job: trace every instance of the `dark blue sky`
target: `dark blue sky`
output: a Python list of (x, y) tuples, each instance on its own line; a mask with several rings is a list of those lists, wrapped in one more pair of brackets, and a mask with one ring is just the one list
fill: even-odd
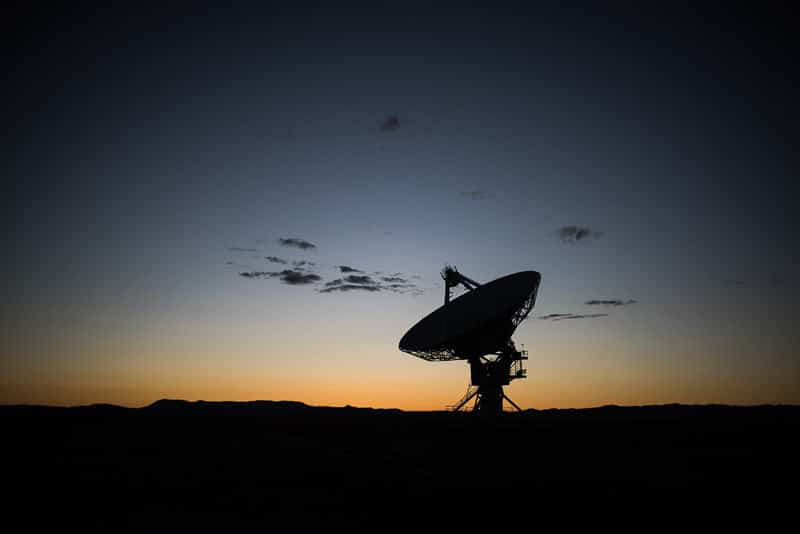
[[(537, 307), (515, 337), (531, 350), (531, 379), (513, 389), (532, 405), (668, 402), (800, 402), (800, 369), (794, 325), (797, 216), (797, 19), (774, 7), (644, 7), (634, 3), (415, 5), (403, 2), (372, 5), (231, 6), (193, 3), (182, 8), (66, 7), (17, 13), (7, 52), (4, 112), (7, 131), (4, 286), (3, 401), (75, 402), (84, 400), (138, 403), (160, 396), (295, 398), (312, 402), (439, 407), (448, 401), (446, 380), (466, 381), (462, 367), (426, 365), (396, 351), (397, 340), (416, 319), (441, 303), (438, 272), (446, 261), (482, 282), (521, 269), (537, 269), (544, 277)], [(339, 265), (352, 266), (372, 278), (376, 290), (322, 291), (345, 282)], [(556, 321), (535, 319), (555, 312), (597, 317)], [(585, 239), (562, 239), (560, 228), (587, 228)], [(307, 240), (314, 249), (281, 244), (280, 237)], [(637, 301), (623, 306), (587, 305), (590, 300)], [(307, 366), (319, 370), (308, 386)], [(400, 278), (400, 288), (381, 278)]]

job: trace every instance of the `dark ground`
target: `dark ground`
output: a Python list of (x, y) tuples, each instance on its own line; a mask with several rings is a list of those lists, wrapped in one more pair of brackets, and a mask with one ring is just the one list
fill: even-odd
[(0, 406), (5, 487), (12, 489), (3, 500), (6, 512), (19, 513), (30, 527), (54, 522), (64, 526), (142, 527), (146, 529), (252, 526), (258, 529), (309, 529), (339, 527), (376, 530), (441, 520), (454, 524), (478, 518), (538, 525), (555, 518), (561, 521), (586, 520), (586, 514), (603, 513), (625, 517), (644, 510), (658, 522), (688, 511), (735, 515), (755, 510), (771, 517), (797, 508), (800, 407), (657, 406), (535, 411), (507, 415), (497, 422), (480, 421), (470, 414), (341, 408), (316, 408), (293, 402), (204, 403), (161, 400), (146, 408), (130, 409), (107, 405), (71, 408)]

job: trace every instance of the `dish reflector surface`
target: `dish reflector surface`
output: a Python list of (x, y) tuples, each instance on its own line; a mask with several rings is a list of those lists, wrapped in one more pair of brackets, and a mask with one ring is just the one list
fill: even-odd
[(528, 314), (533, 307), (541, 278), (540, 273), (533, 271), (524, 271), (502, 277), (465, 293), (423, 318), (404, 335), (399, 344), (400, 350), (421, 358), (434, 361), (466, 359), (496, 352), (504, 348), (518, 325)]

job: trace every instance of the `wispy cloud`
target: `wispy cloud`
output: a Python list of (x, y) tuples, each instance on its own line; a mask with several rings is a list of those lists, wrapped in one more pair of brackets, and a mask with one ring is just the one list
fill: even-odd
[(280, 275), (280, 272), (252, 271), (248, 271), (246, 272), (240, 272), (239, 275), (246, 278), (257, 279), (266, 278), (270, 278), (275, 277)]
[(408, 281), (402, 278), (394, 276), (381, 277), (378, 281), (368, 275), (360, 275), (350, 274), (350, 275), (332, 280), (326, 283), (324, 289), (318, 290), (322, 293), (357, 291), (360, 290), (370, 292), (386, 291), (397, 293), (419, 295), (424, 291), (415, 284)]
[(576, 319), (585, 319), (602, 317), (609, 316), (605, 313), (585, 314), (559, 313), (554, 313), (537, 317), (542, 320), (558, 321)]
[(230, 251), (237, 252), (260, 252), (260, 250), (255, 248), (235, 247), (228, 247), (229, 252)]
[(563, 313), (551, 313), (553, 314), (542, 315), (544, 316), (540, 316), (537, 318), (544, 320), (556, 320), (556, 319), (570, 316), (573, 314)]
[[(370, 293), (385, 292), (415, 295), (423, 294), (424, 290), (400, 272), (389, 274), (378, 272), (372, 274), (352, 266), (343, 264), (331, 266), (340, 273), (340, 277), (326, 282), (317, 270), (319, 264), (314, 261), (286, 259), (278, 256), (256, 256), (272, 264), (290, 266), (281, 270), (255, 270), (250, 266), (228, 261), (226, 265), (236, 265), (240, 269), (239, 276), (249, 279), (276, 279), (287, 285), (298, 286), (325, 283), (318, 291), (322, 293), (366, 292)], [(281, 245), (306, 250), (316, 248), (313, 243), (297, 237), (282, 237), (277, 239)], [(416, 280), (421, 278), (417, 275), (411, 275)]]
[(309, 249), (315, 249), (316, 245), (310, 242), (300, 238), (285, 238), (281, 237), (278, 240), (281, 245), (290, 247), (294, 247), (299, 248), (304, 250)]
[(320, 293), (342, 292), (355, 291), (353, 290), (360, 291), (376, 292), (381, 290), (381, 288), (375, 285), (340, 284), (328, 286), (326, 283), (326, 288), (319, 290)]
[(306, 273), (290, 269), (286, 269), (281, 271), (259, 271), (239, 272), (240, 276), (251, 279), (278, 278), (283, 282), (289, 285), (305, 285), (315, 283), (321, 281), (321, 277), (314, 273)]
[(337, 286), (347, 284), (365, 285), (374, 286), (379, 285), (370, 276), (366, 275), (349, 275), (342, 278), (335, 279), (326, 283), (326, 286)]
[(368, 275), (349, 275), (343, 278), (347, 283), (357, 284), (372, 285), (376, 284), (375, 280)]
[(292, 285), (302, 285), (309, 284), (321, 281), (321, 277), (314, 273), (303, 273), (291, 270), (287, 270), (282, 273), (280, 278), (284, 283)]
[(634, 304), (638, 301), (630, 299), (628, 300), (610, 299), (608, 300), (590, 300), (585, 302), (586, 305), (595, 306), (624, 306)]
[(563, 226), (557, 230), (557, 234), (562, 242), (573, 244), (583, 240), (589, 237), (598, 238), (602, 236), (602, 233), (593, 230), (587, 227), (584, 227), (571, 225), (569, 226)]

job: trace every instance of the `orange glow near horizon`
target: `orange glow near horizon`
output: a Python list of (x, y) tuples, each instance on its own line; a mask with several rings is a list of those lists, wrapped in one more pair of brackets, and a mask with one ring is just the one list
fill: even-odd
[[(104, 403), (140, 408), (162, 398), (216, 401), (290, 400), (318, 406), (351, 406), (413, 410), (440, 410), (457, 401), (467, 387), (468, 366), (462, 362), (434, 363), (419, 361), (398, 352), (394, 354), (401, 372), (342, 369), (336, 375), (334, 366), (287, 369), (281, 372), (227, 368), (224, 373), (211, 367), (163, 367), (159, 369), (96, 369), (91, 372), (77, 373), (62, 382), (51, 381), (5, 382), (0, 387), (0, 404), (44, 404), (65, 406)], [(506, 389), (507, 394), (523, 408), (580, 408), (611, 404), (632, 405), (679, 403), (775, 404), (800, 402), (800, 398), (789, 376), (762, 376), (761, 389), (736, 376), (708, 378), (664, 369), (646, 373), (641, 370), (619, 371), (621, 367), (601, 366), (582, 368), (580, 355), (573, 355), (572, 359), (527, 361), (528, 379), (514, 381)]]
[[(458, 401), (467, 388), (470, 373), (465, 362), (426, 362), (398, 351), (396, 344), (400, 334), (430, 304), (411, 302), (407, 308), (393, 307), (378, 315), (360, 299), (353, 304), (359, 306), (347, 316), (340, 315), (337, 301), (320, 299), (314, 302), (322, 317), (331, 317), (310, 327), (292, 320), (299, 310), (273, 315), (255, 295), (226, 311), (225, 320), (214, 322), (207, 316), (163, 315), (131, 323), (91, 311), (52, 321), (38, 320), (19, 324), (0, 361), (0, 403), (71, 405), (109, 403), (140, 408), (164, 397), (191, 400), (291, 400), (313, 405), (395, 408), (407, 410), (441, 410)], [(529, 350), (528, 379), (514, 381), (505, 391), (520, 407), (536, 409), (674, 403), (781, 404), (800, 403), (792, 360), (784, 356), (794, 333), (761, 327), (728, 336), (701, 335), (693, 324), (654, 329), (640, 317), (632, 316), (614, 323), (611, 318), (581, 324), (578, 337), (570, 324), (533, 321), (522, 324), (513, 338)]]

